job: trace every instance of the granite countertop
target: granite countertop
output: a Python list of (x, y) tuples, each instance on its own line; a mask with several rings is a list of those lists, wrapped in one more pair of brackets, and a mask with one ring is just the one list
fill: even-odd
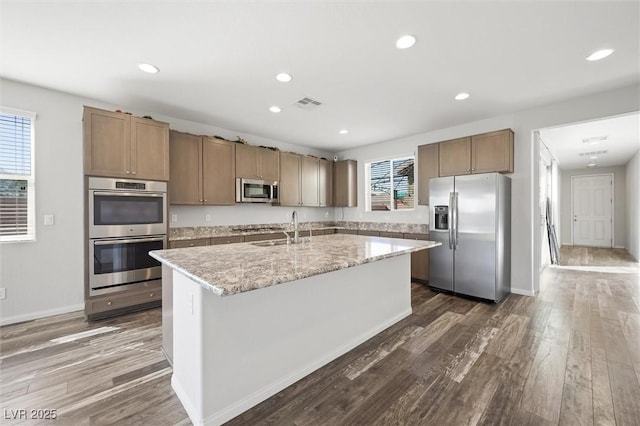
[(184, 274), (215, 294), (221, 296), (228, 296), (355, 266), (434, 247), (441, 244), (431, 241), (412, 240), (345, 234), (315, 236), (309, 241), (297, 244), (285, 245), (261, 246), (254, 243), (244, 243), (151, 251), (150, 255), (170, 267)]
[[(203, 238), (208, 238), (238, 236), (242, 236), (260, 234), (279, 234), (284, 238), (283, 230), (292, 231), (293, 226), (289, 223), (273, 223), (269, 224), (261, 224), (230, 226), (206, 226), (190, 227), (170, 228), (169, 233), (169, 241), (176, 241)], [(364, 222), (354, 222), (346, 221), (328, 222), (301, 222), (299, 228), (302, 231), (310, 230), (316, 231), (330, 229), (340, 229), (368, 231), (393, 232), (405, 233), (424, 234), (428, 234), (428, 225), (424, 224), (392, 223)]]

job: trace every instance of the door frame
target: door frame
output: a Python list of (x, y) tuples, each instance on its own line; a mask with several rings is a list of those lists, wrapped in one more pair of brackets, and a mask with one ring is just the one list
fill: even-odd
[(574, 227), (573, 223), (574, 211), (574, 179), (577, 178), (589, 177), (604, 176), (610, 176), (611, 180), (611, 220), (610, 224), (611, 228), (611, 233), (610, 248), (614, 248), (615, 232), (615, 178), (614, 173), (593, 173), (595, 174), (576, 175), (571, 177), (571, 243), (574, 247)]

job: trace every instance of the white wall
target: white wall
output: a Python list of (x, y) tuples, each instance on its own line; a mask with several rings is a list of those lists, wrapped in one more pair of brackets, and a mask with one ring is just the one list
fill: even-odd
[(640, 170), (640, 150), (635, 155), (626, 165), (626, 218), (627, 240), (627, 250), (636, 260), (640, 261)]
[[(0, 79), (1, 105), (38, 113), (35, 124), (36, 214), (36, 242), (0, 244), (0, 286), (7, 289), (7, 299), (0, 301), (0, 324), (16, 322), (58, 313), (82, 309), (84, 298), (83, 269), (84, 221), (82, 141), (82, 122), (83, 104), (109, 110), (120, 109), (131, 111), (137, 115), (150, 115), (159, 120), (169, 122), (174, 129), (199, 134), (219, 135), (232, 139), (241, 136), (253, 144), (279, 147), (280, 149), (332, 158), (334, 154), (271, 140), (239, 132), (165, 116), (148, 111), (137, 111), (122, 105), (114, 105), (6, 80)], [(290, 217), (292, 209), (262, 206), (254, 209), (245, 205), (228, 207), (176, 207), (179, 218), (177, 226), (253, 223), (284, 222)], [(300, 209), (300, 218), (306, 220), (326, 220), (327, 209)], [(43, 226), (43, 214), (55, 214), (55, 226)], [(204, 222), (206, 212), (212, 213), (212, 222)], [(329, 220), (334, 219), (330, 208)]]
[[(533, 142), (533, 132), (538, 129), (569, 123), (591, 120), (640, 110), (640, 85), (634, 85), (510, 114), (405, 138), (385, 142), (339, 153), (339, 158), (354, 158), (358, 160), (358, 181), (359, 207), (345, 210), (345, 216), (350, 219), (361, 220), (425, 222), (428, 214), (425, 208), (419, 208), (409, 213), (399, 213), (364, 212), (364, 162), (383, 157), (394, 156), (416, 151), (418, 145), (430, 143), (505, 128), (512, 128), (515, 133), (514, 172), (511, 176), (512, 180), (512, 291), (521, 294), (533, 295), (539, 288), (538, 266), (540, 261), (540, 219), (533, 206), (538, 206), (538, 161), (539, 145)], [(388, 218), (379, 214), (388, 214)], [(336, 212), (337, 220), (340, 214)]]
[(592, 169), (563, 170), (561, 184), (563, 196), (560, 201), (561, 211), (562, 235), (561, 240), (563, 245), (572, 245), (572, 227), (573, 227), (571, 206), (572, 202), (571, 182), (573, 176), (581, 176), (614, 173), (614, 191), (613, 195), (614, 201), (613, 211), (614, 227), (612, 234), (614, 247), (622, 248), (626, 247), (627, 234), (626, 213), (626, 187), (625, 166), (617, 166), (615, 167), (607, 167)]

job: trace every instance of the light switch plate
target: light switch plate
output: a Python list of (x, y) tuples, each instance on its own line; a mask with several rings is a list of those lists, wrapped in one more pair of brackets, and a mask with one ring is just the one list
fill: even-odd
[(205, 220), (206, 222), (210, 222), (211, 220), (211, 216), (210, 214), (206, 214), (205, 216)]
[(171, 221), (172, 223), (176, 223), (178, 220), (177, 214), (172, 214), (171, 217)]
[(6, 288), (0, 288), (0, 300), (2, 300), (6, 299)]
[(54, 225), (54, 215), (52, 214), (45, 214), (44, 217), (44, 225), (49, 226)]

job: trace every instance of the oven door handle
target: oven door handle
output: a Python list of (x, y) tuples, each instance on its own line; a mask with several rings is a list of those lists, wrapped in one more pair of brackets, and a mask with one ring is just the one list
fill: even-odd
[(97, 240), (92, 243), (96, 246), (108, 245), (119, 244), (136, 243), (143, 242), (149, 242), (164, 241), (165, 237), (159, 237), (155, 238), (147, 238), (127, 239), (123, 239)]
[(159, 192), (129, 192), (107, 191), (100, 191), (94, 190), (92, 195), (115, 196), (141, 197), (164, 197), (167, 193)]

